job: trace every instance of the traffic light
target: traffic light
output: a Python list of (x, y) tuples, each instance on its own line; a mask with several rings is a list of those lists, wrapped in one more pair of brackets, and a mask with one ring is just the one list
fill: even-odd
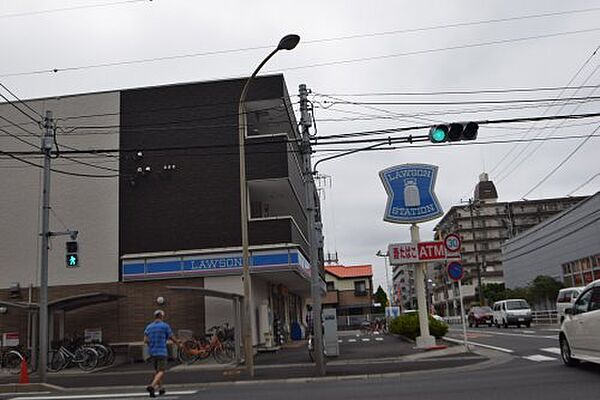
[(78, 245), (78, 241), (67, 241), (66, 244), (66, 266), (69, 268), (79, 267)]
[(429, 138), (432, 143), (438, 143), (459, 141), (468, 140), (474, 140), (477, 138), (478, 126), (477, 122), (462, 122), (460, 123), (454, 123), (438, 125), (430, 127)]

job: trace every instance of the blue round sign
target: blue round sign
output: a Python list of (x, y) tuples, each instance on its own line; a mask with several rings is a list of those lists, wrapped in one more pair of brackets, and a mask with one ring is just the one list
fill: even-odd
[(463, 267), (461, 263), (457, 261), (453, 261), (448, 264), (447, 269), (447, 270), (449, 277), (455, 281), (458, 281), (462, 279), (464, 270), (463, 271)]

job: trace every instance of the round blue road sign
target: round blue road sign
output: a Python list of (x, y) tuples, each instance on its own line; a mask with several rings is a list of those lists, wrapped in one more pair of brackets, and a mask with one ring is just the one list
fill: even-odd
[(449, 277), (455, 281), (458, 281), (462, 279), (464, 270), (463, 271), (463, 267), (461, 263), (457, 261), (451, 261), (447, 266), (447, 270)]

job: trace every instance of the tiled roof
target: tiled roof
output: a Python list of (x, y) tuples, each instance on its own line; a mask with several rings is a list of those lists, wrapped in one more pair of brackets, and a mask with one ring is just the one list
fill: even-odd
[(361, 265), (351, 266), (335, 265), (325, 266), (326, 272), (331, 274), (338, 278), (345, 278), (368, 277), (373, 277), (372, 265)]

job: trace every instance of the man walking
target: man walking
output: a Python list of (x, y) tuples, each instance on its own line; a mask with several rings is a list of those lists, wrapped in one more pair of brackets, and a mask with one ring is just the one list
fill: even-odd
[(167, 341), (170, 340), (175, 343), (177, 343), (176, 339), (173, 335), (171, 328), (164, 320), (165, 314), (161, 309), (154, 312), (154, 321), (147, 325), (144, 332), (144, 342), (148, 347), (150, 358), (153, 364), (155, 372), (151, 384), (147, 387), (150, 397), (156, 397), (156, 390), (160, 396), (165, 394), (165, 390), (162, 386), (162, 379), (164, 376), (168, 358)]

